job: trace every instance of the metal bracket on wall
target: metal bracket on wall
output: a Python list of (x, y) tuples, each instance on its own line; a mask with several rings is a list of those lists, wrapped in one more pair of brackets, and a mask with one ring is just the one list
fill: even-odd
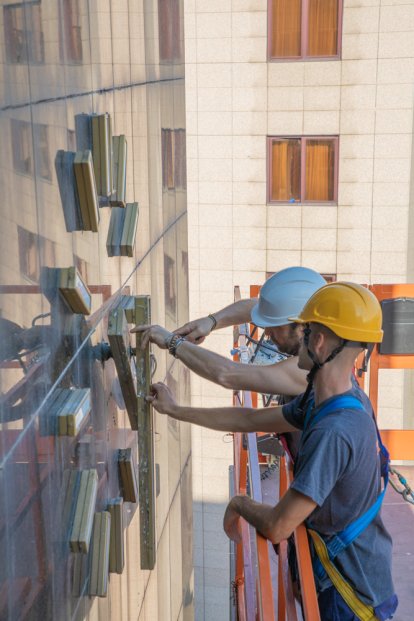
[[(149, 345), (145, 350), (141, 350), (141, 336), (138, 332), (136, 345), (137, 381), (138, 444), (139, 462), (139, 497), (141, 569), (153, 569), (156, 561), (155, 495), (154, 450), (153, 416), (151, 407), (145, 398), (149, 393), (151, 378), (151, 359)], [(139, 325), (151, 323), (150, 296), (136, 296), (135, 301), (135, 323)]]

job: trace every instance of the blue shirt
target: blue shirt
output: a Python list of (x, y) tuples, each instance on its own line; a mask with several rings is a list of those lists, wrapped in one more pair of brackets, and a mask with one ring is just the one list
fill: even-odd
[[(364, 409), (341, 409), (322, 418), (303, 432), (295, 467), (295, 475), (291, 488), (311, 498), (318, 505), (307, 520), (307, 525), (326, 537), (342, 530), (367, 510), (375, 501), (381, 489), (380, 464), (377, 448), (377, 434), (371, 404), (363, 391), (353, 381), (353, 388), (344, 394), (356, 396), (363, 403)], [(376, 607), (395, 595), (391, 573), (392, 541), (379, 513), (358, 538), (336, 557), (335, 565), (366, 604)], [(306, 407), (304, 412), (298, 409), (302, 394), (293, 401), (283, 406), (283, 415), (288, 422), (299, 429), (303, 429)], [(327, 578), (317, 585), (319, 592), (332, 585)], [(319, 407), (314, 409), (310, 420), (317, 415)], [(329, 399), (319, 406), (329, 403)]]

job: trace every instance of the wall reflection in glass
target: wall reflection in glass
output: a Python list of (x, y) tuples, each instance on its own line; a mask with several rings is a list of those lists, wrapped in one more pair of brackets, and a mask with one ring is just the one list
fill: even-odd
[[(188, 287), (182, 2), (154, 0), (143, 4), (150, 15), (159, 11), (158, 20), (146, 19), (142, 9), (114, 0), (104, 6), (85, 0), (3, 2), (0, 15), (3, 96), (0, 111), (0, 130), (3, 138), (0, 156), (0, 181), (2, 188), (0, 243), (0, 603), (0, 620), (33, 619), (108, 619), (154, 619), (154, 609), (171, 619), (193, 619), (191, 457), (190, 435), (187, 426), (153, 413), (154, 489), (157, 588), (146, 589), (153, 573), (140, 568), (140, 547), (143, 543), (136, 489), (139, 482), (138, 434), (132, 425), (138, 373), (135, 339), (128, 336), (135, 319), (132, 301), (139, 295), (150, 295), (152, 321), (173, 327), (188, 320)], [(121, 158), (102, 157), (103, 172), (82, 159), (76, 171), (72, 161), (64, 168), (56, 166), (57, 153), (97, 152), (87, 125), (94, 114), (108, 116), (113, 136), (124, 136)], [(126, 226), (129, 210), (121, 219), (135, 244), (119, 244), (121, 256), (108, 256), (107, 242), (112, 210), (139, 203), (139, 214), (134, 231)], [(157, 365), (149, 369), (154, 380), (168, 380), (182, 403), (189, 400), (189, 374), (163, 352), (156, 351)], [(110, 317), (122, 316), (120, 337), (108, 336)], [(94, 226), (80, 226), (95, 208), (99, 213)], [(96, 174), (111, 173), (104, 183), (97, 183)], [(96, 187), (96, 205), (90, 202), (93, 183)], [(67, 214), (68, 203), (75, 211), (71, 221)]]

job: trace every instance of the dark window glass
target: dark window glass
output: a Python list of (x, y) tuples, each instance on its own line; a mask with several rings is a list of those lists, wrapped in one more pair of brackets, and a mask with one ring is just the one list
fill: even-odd
[(65, 62), (73, 64), (82, 63), (83, 59), (82, 37), (81, 24), (81, 17), (79, 7), (79, 0), (62, 0), (62, 8), (59, 4), (61, 17), (60, 22), (60, 42), (59, 40), (61, 62)]
[(279, 58), (288, 57), (297, 57), (301, 56), (301, 0), (274, 0), (272, 9), (272, 29), (271, 52), (271, 57)]
[(305, 194), (305, 200), (312, 201), (333, 201), (335, 193), (334, 182), (335, 152), (335, 146), (334, 141), (330, 140), (316, 139), (308, 139), (306, 142), (306, 154), (305, 167), (306, 171)]
[(34, 124), (33, 127), (35, 151), (36, 174), (45, 179), (51, 180), (51, 173), (48, 138), (48, 126), (41, 124)]
[(300, 181), (301, 159), (301, 143), (300, 139), (277, 139), (272, 142), (271, 149), (271, 201), (300, 201)]
[(184, 129), (161, 129), (162, 149), (162, 181), (163, 189), (173, 190), (186, 188), (186, 133)]
[(13, 163), (14, 169), (18, 172), (25, 174), (32, 175), (34, 170), (33, 161), (33, 154), (32, 143), (31, 126), (29, 122), (11, 119), (11, 137), (12, 143)]
[(180, 6), (180, 0), (158, 0), (159, 47), (159, 52), (160, 62), (170, 63), (171, 62), (181, 62), (183, 59), (183, 33)]
[(164, 279), (165, 301), (166, 309), (167, 313), (171, 316), (176, 317), (176, 284), (175, 261), (168, 255), (164, 253)]
[(20, 271), (23, 276), (34, 282), (38, 282), (40, 274), (40, 265), (51, 267), (55, 266), (56, 262), (56, 244), (50, 240), (18, 226), (18, 234), (19, 256)]
[(48, 126), (41, 124), (33, 124), (33, 130), (35, 150), (35, 167), (33, 163), (33, 154), (32, 125), (26, 121), (11, 119), (11, 131), (13, 162), (14, 168), (17, 172), (29, 175), (33, 175), (36, 169), (36, 174), (44, 179), (51, 180), (51, 171), (48, 138)]
[(41, 22), (41, 9), (40, 2), (28, 2), (10, 5), (4, 7), (4, 25), (6, 54), (6, 58), (9, 63), (44, 63), (45, 59), (44, 48), (44, 40)]
[(336, 56), (338, 53), (338, 0), (309, 0), (308, 35), (308, 46), (307, 55), (316, 57), (325, 56)]

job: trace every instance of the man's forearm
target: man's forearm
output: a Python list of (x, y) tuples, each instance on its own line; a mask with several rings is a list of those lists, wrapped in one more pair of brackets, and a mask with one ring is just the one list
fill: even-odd
[(255, 527), (258, 532), (275, 544), (289, 537), (294, 530), (310, 515), (317, 505), (312, 499), (290, 488), (274, 507), (264, 504), (258, 503), (246, 496), (236, 496), (230, 501), (229, 506), (250, 524)]
[(279, 433), (290, 432), (298, 429), (288, 423), (283, 414), (283, 407), (279, 406), (259, 409), (235, 406), (233, 407), (210, 408), (179, 406), (171, 400), (166, 402), (161, 397), (158, 402), (156, 397), (152, 402), (157, 411), (177, 419), (195, 424), (219, 431), (232, 432), (270, 432)]
[(270, 505), (259, 503), (246, 496), (235, 496), (231, 501), (234, 508), (238, 513), (264, 537), (272, 541), (272, 543), (278, 543), (283, 539), (287, 538), (291, 533), (283, 530), (275, 519), (275, 508)]
[(251, 299), (246, 299), (240, 300), (218, 311), (213, 313), (217, 323), (216, 328), (217, 329), (223, 328), (248, 322), (250, 321), (250, 316), (251, 310), (257, 302), (256, 297)]
[[(230, 374), (234, 375), (234, 371), (233, 367), (239, 367), (240, 365), (216, 353), (189, 342), (182, 342), (176, 352), (176, 357), (186, 365), (191, 371), (208, 380), (226, 387), (238, 389), (238, 386), (229, 385), (226, 379)], [(240, 369), (240, 373), (248, 374), (244, 369)]]
[(249, 415), (254, 414), (254, 409), (239, 407), (215, 408), (202, 408), (182, 406), (177, 405), (165, 412), (163, 412), (175, 419), (199, 425), (214, 430), (228, 432), (248, 432), (253, 430)]
[(297, 358), (292, 358), (273, 365), (265, 366), (245, 365), (235, 362), (204, 348), (186, 341), (179, 345), (176, 351), (177, 358), (181, 361), (191, 370), (205, 379), (234, 390), (251, 390), (262, 393), (296, 395), (305, 391), (307, 386), (306, 377), (306, 372), (298, 368)]

